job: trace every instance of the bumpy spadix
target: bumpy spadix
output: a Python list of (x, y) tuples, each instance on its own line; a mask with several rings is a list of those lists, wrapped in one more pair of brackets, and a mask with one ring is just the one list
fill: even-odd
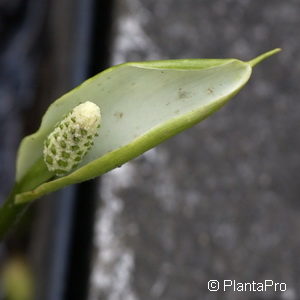
[(58, 176), (62, 176), (70, 172), (77, 167), (94, 143), (94, 138), (98, 135), (97, 133), (100, 126), (101, 118), (100, 109), (94, 102), (87, 101), (77, 106), (65, 116), (63, 120), (56, 125), (54, 129), (45, 140), (43, 153), (44, 155), (44, 160), (47, 166), (48, 170)]

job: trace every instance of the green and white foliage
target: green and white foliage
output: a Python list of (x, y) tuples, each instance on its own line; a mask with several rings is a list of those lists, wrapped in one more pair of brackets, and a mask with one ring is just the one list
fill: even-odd
[[(39, 131), (23, 139), (18, 152), (16, 175), (15, 203), (26, 203), (71, 184), (81, 182), (103, 174), (123, 164), (178, 133), (196, 124), (218, 110), (242, 89), (248, 81), (252, 73), (253, 67), (265, 59), (281, 50), (275, 49), (248, 61), (243, 61), (236, 59), (188, 59), (125, 63), (105, 70), (56, 100), (45, 113)], [(97, 137), (97, 128), (100, 123), (100, 111), (101, 107), (101, 129)], [(87, 99), (94, 102), (81, 103)]]

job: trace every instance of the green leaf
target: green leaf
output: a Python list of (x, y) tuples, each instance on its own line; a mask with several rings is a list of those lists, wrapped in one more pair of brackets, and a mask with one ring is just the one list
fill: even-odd
[[(248, 62), (244, 62), (236, 59), (190, 59), (127, 63), (110, 68), (90, 79), (57, 100), (50, 106), (43, 118), (41, 126), (37, 132), (27, 137), (22, 141), (18, 154), (16, 179), (19, 192), (15, 199), (17, 203), (25, 203), (70, 184), (81, 182), (100, 175), (121, 165), (174, 135), (196, 124), (220, 108), (238, 92), (249, 80), (253, 66), (268, 57), (280, 51), (280, 49), (275, 49), (260, 56)], [(52, 174), (48, 172), (42, 158), (44, 140), (62, 118), (77, 105), (86, 101), (91, 101), (95, 103), (101, 108), (102, 120), (100, 134), (95, 140), (94, 146), (80, 164), (72, 173), (60, 178), (51, 178)]]

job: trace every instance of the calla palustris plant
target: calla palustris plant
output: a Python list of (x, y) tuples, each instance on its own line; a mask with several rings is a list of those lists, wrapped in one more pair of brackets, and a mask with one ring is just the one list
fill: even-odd
[[(167, 139), (199, 122), (220, 108), (236, 94), (249, 80), (253, 66), (281, 50), (275, 49), (246, 62), (235, 59), (188, 59), (142, 62), (131, 62), (112, 67), (89, 79), (54, 102), (45, 113), (39, 131), (23, 139), (18, 152), (16, 176), (16, 184), (10, 196), (0, 209), (0, 236), (4, 233), (17, 216), (28, 203), (46, 194), (71, 184), (78, 183), (96, 177), (121, 165)], [(80, 123), (73, 115), (83, 114), (86, 109), (83, 103), (92, 103), (88, 109), (87, 117), (95, 108), (95, 126), (85, 128), (82, 124), (91, 120)], [(100, 109), (101, 111), (101, 127), (97, 132), (100, 122)], [(86, 138), (90, 137), (90, 144)]]

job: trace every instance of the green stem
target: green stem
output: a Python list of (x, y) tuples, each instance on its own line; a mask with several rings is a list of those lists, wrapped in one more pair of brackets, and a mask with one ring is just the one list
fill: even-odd
[(2, 240), (8, 232), (13, 226), (21, 217), (25, 211), (29, 204), (17, 205), (14, 202), (15, 196), (18, 192), (18, 186), (16, 185), (12, 191), (9, 196), (0, 208), (0, 240)]
[(0, 208), (0, 240), (2, 240), (13, 225), (19, 220), (26, 210), (30, 203), (24, 204), (15, 204), (15, 196), (19, 193), (30, 190), (36, 187), (40, 184), (47, 181), (53, 177), (53, 174), (48, 171), (41, 157), (32, 167), (28, 173), (20, 182), (16, 183), (13, 189), (6, 200)]

